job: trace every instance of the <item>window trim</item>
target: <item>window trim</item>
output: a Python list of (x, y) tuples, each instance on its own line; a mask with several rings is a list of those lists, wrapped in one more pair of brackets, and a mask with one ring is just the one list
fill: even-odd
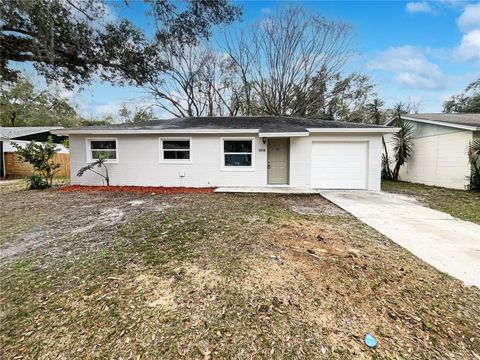
[(97, 160), (92, 158), (92, 153), (91, 142), (94, 141), (115, 141), (116, 159), (107, 159), (106, 158), (105, 163), (114, 164), (119, 163), (119, 153), (118, 138), (105, 138), (101, 137), (103, 138), (86, 138), (86, 162), (88, 163), (92, 163), (96, 161)]
[[(256, 137), (222, 137), (220, 142), (221, 146), (221, 171), (255, 171), (255, 153)], [(251, 166), (225, 166), (225, 162), (224, 141), (244, 141), (248, 140), (252, 142), (251, 161)], [(240, 154), (247, 154), (245, 153), (237, 153)], [(226, 154), (231, 154), (230, 152)]]
[[(160, 137), (159, 140), (159, 163), (164, 164), (192, 164), (193, 160), (193, 144), (192, 137)], [(189, 149), (190, 155), (189, 159), (166, 159), (164, 158), (164, 154), (163, 141), (189, 141)], [(176, 150), (172, 150), (170, 151), (174, 151)]]

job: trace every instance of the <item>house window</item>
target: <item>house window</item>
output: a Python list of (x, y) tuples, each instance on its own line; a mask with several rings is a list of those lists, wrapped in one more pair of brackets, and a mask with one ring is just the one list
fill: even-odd
[(161, 161), (166, 162), (191, 162), (191, 139), (160, 139), (161, 152), (160, 157)]
[(226, 168), (253, 168), (253, 139), (235, 139), (229, 140), (223, 139), (223, 166)]
[(107, 162), (118, 162), (117, 149), (117, 139), (88, 139), (88, 157), (89, 155), (88, 161), (91, 162), (95, 161), (101, 158), (106, 159)]

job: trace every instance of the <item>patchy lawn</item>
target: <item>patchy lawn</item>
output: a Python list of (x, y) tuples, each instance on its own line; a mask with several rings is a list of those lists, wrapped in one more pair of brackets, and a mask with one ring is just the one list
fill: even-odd
[(421, 203), (434, 209), (445, 212), (457, 218), (468, 221), (474, 222), (480, 224), (480, 192), (458, 190), (417, 184), (406, 182), (382, 181), (382, 190), (389, 192), (413, 196)]
[[(319, 196), (291, 196), (232, 194), (200, 194), (158, 195), (116, 192), (73, 193), (49, 190), (16, 192), (2, 195), (0, 222), (1, 330), (0, 358), (218, 358), (407, 359), (428, 359), (439, 358), (474, 359), (480, 352), (480, 291), (442, 274)], [(361, 340), (368, 331), (380, 341), (377, 351), (368, 350)]]
[[(26, 178), (17, 178), (13, 179), (0, 179), (0, 194), (4, 194), (6, 193), (18, 191), (22, 191), (28, 188), (28, 182)], [(53, 186), (60, 186), (68, 184), (70, 178), (62, 177), (55, 177), (53, 180)]]

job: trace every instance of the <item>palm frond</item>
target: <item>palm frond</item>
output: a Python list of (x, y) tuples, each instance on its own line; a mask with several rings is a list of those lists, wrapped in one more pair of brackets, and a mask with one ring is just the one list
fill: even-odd
[(77, 176), (81, 177), (86, 171), (90, 171), (93, 170), (94, 167), (100, 167), (105, 163), (105, 159), (101, 158), (94, 162), (83, 167), (78, 170), (77, 175)]
[(399, 125), (400, 131), (393, 135), (394, 143), (393, 149), (394, 153), (395, 161), (401, 166), (406, 163), (407, 160), (411, 155), (413, 151), (412, 137), (414, 133), (415, 129), (413, 124), (402, 121)]

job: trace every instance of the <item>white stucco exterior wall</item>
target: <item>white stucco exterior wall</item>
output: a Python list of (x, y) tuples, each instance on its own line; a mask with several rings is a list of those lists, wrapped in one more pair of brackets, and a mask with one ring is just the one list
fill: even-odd
[[(118, 163), (108, 164), (111, 185), (160, 186), (177, 186), (198, 187), (221, 186), (237, 186), (241, 183), (245, 186), (266, 186), (266, 152), (260, 152), (258, 148), (267, 148), (255, 134), (234, 136), (230, 135), (185, 135), (165, 136), (141, 134), (141, 135), (96, 136), (70, 135), (71, 184), (101, 185), (101, 177), (90, 172), (86, 172), (81, 178), (76, 176), (77, 171), (87, 163), (87, 139), (100, 138), (117, 138), (117, 148)], [(254, 138), (253, 165), (253, 170), (228, 170), (222, 169), (221, 138)], [(160, 162), (160, 151), (159, 138), (165, 139), (170, 138), (191, 138), (191, 163), (180, 164), (164, 163)]]
[(467, 178), (470, 173), (470, 167), (467, 154), (468, 145), (472, 138), (472, 131), (461, 131), (456, 133), (413, 139), (414, 154), (404, 167), (401, 170), (399, 174), (400, 179), (430, 185), (460, 189), (464, 189), (468, 182)]
[[(76, 176), (78, 170), (87, 164), (87, 139), (117, 138), (117, 145), (118, 163), (108, 164), (111, 185), (208, 187), (213, 186), (267, 186), (267, 146), (257, 134), (237, 135), (175, 135), (163, 136), (156, 134), (125, 135), (94, 136), (90, 135), (70, 135), (71, 184), (76, 185), (102, 185), (102, 179), (97, 175), (87, 171), (81, 178)], [(324, 133), (301, 137), (290, 137), (290, 150), (289, 185), (293, 187), (310, 187), (311, 181), (311, 165), (312, 143), (319, 141), (368, 141), (368, 190), (380, 191), (381, 157), (382, 147), (380, 134), (369, 133), (357, 134), (353, 133), (345, 134), (337, 134)], [(222, 138), (254, 138), (253, 161), (253, 169), (249, 170), (229, 169), (222, 169)], [(191, 138), (191, 163), (185, 164), (161, 163), (160, 158), (159, 138), (165, 139), (170, 138)], [(184, 177), (179, 176), (184, 173)]]
[[(413, 147), (413, 154), (404, 166), (400, 169), (399, 176), (399, 180), (430, 185), (464, 190), (467, 184), (471, 169), (468, 160), (467, 150), (470, 142), (473, 138), (473, 131), (456, 129), (420, 124), (416, 129), (417, 131), (415, 137), (412, 141)], [(393, 155), (391, 137), (386, 137), (390, 159)]]

